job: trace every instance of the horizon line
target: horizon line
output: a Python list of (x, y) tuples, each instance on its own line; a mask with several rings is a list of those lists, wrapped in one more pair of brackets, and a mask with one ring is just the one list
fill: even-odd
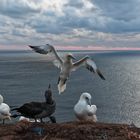
[[(55, 46), (55, 49), (59, 51), (129, 51), (127, 50), (135, 51), (140, 50), (140, 48), (138, 47), (113, 47), (97, 46), (89, 46), (85, 47), (77, 46)], [(10, 46), (12, 47), (5, 46), (7, 47), (3, 46), (0, 46), (0, 51), (26, 51), (33, 50), (27, 47), (25, 48), (24, 46), (18, 47), (20, 46)]]
[[(78, 50), (72, 49), (68, 50), (70, 49), (55, 49), (58, 51), (83, 51), (81, 52), (86, 51), (140, 51), (140, 49), (101, 49), (103, 50), (99, 49), (93, 50), (95, 49), (90, 50), (86, 49), (88, 50), (85, 49), (85, 50), (76, 49)], [(26, 49), (0, 49), (0, 52), (6, 51), (4, 52), (8, 51), (6, 52), (11, 51), (11, 52), (14, 51), (31, 51), (32, 53), (32, 50)]]

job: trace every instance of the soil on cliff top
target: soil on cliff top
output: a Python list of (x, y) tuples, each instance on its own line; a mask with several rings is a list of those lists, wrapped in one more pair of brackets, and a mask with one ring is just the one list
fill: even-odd
[(16, 124), (10, 124), (0, 125), (0, 140), (140, 140), (140, 128), (124, 124), (112, 124), (103, 123), (83, 122), (74, 122), (58, 123), (54, 124), (44, 123), (46, 124), (40, 123), (32, 123), (24, 121), (22, 121)]

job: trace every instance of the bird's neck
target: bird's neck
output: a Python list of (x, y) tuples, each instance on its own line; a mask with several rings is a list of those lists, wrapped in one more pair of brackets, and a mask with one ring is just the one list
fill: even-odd
[(46, 101), (47, 104), (53, 104), (53, 99), (51, 98), (47, 98)]
[(87, 103), (84, 99), (80, 99), (79, 103), (85, 105), (87, 105)]
[(72, 61), (72, 59), (66, 59), (65, 62), (70, 64), (74, 63)]

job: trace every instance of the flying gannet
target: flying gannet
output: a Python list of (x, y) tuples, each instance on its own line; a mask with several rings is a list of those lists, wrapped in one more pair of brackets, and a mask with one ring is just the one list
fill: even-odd
[(50, 84), (48, 90), (46, 90), (45, 95), (45, 102), (34, 102), (26, 103), (23, 105), (21, 107), (12, 109), (12, 111), (15, 110), (19, 113), (21, 114), (16, 114), (11, 116), (14, 117), (14, 118), (19, 116), (23, 116), (28, 118), (31, 119), (29, 118), (35, 119), (35, 123), (37, 120), (38, 119), (40, 119), (41, 122), (43, 122), (42, 119), (47, 117), (50, 118), (51, 122), (53, 117), (54, 118), (55, 117), (50, 116), (55, 112), (56, 106), (56, 104), (52, 97), (52, 92), (50, 88)]
[(60, 68), (60, 74), (58, 80), (58, 90), (60, 95), (66, 88), (66, 81), (67, 81), (69, 77), (71, 72), (76, 70), (80, 67), (83, 66), (85, 67), (90, 71), (94, 73), (97, 73), (100, 77), (101, 79), (105, 80), (104, 76), (103, 75), (97, 67), (94, 61), (88, 56), (83, 57), (83, 58), (78, 61), (74, 63), (73, 63), (72, 59), (75, 59), (73, 55), (70, 53), (66, 54), (66, 56), (62, 59), (58, 54), (53, 46), (49, 44), (45, 44), (47, 45), (33, 46), (29, 45), (29, 47), (33, 49), (36, 52), (42, 54), (51, 54), (54, 58), (53, 62), (55, 66), (58, 66), (56, 67)]

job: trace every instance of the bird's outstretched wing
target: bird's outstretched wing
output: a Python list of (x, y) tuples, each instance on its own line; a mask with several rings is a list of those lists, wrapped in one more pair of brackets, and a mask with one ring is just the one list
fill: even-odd
[(47, 54), (48, 53), (47, 48), (48, 50), (48, 46), (44, 47), (46, 46), (44, 45), (37, 46), (27, 45), (34, 50), (36, 52), (42, 54)]
[(84, 66), (90, 71), (94, 73), (97, 73), (100, 77), (101, 79), (105, 80), (104, 76), (103, 75), (97, 67), (94, 61), (92, 59), (91, 60), (89, 56), (87, 56), (83, 58), (73, 64), (73, 68), (72, 69), (73, 71), (77, 69), (82, 66)]
[(36, 52), (42, 54), (47, 54), (45, 55), (49, 54), (50, 54), (50, 55), (52, 59), (51, 60), (53, 61), (54, 65), (58, 67), (58, 68), (62, 68), (61, 67), (63, 63), (62, 59), (61, 59), (55, 49), (52, 45), (46, 44), (47, 45), (34, 46), (30, 45), (28, 46)]

